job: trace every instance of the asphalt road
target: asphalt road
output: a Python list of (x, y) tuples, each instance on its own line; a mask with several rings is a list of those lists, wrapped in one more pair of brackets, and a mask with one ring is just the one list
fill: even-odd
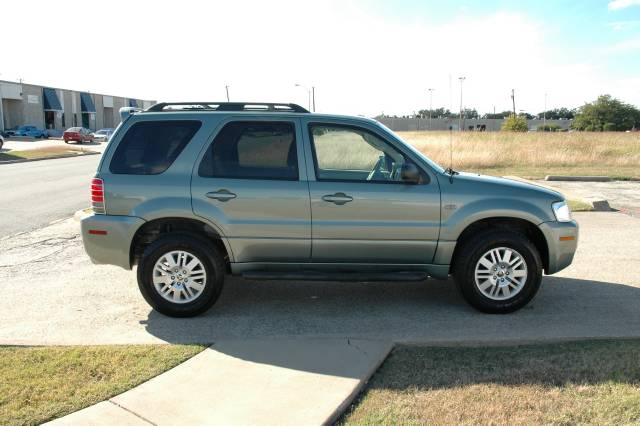
[(581, 227), (578, 252), (572, 266), (555, 275), (544, 277), (540, 293), (527, 307), (510, 315), (488, 315), (477, 312), (466, 304), (451, 281), (367, 283), (276, 281), (250, 281), (233, 277), (227, 278), (221, 298), (212, 309), (197, 318), (176, 319), (163, 316), (151, 310), (139, 293), (134, 272), (107, 265), (92, 265), (84, 252), (79, 234), (79, 223), (71, 219), (31, 232), (0, 241), (0, 344), (80, 344), (186, 342), (206, 343), (227, 339), (322, 339), (329, 338), (376, 339), (395, 342), (446, 343), (536, 342), (565, 339), (620, 337), (640, 337), (640, 218), (613, 212), (575, 213)]
[(101, 155), (89, 155), (83, 157), (48, 160), (0, 165), (0, 238), (18, 233), (37, 229), (46, 225), (53, 221), (69, 217), (76, 211), (89, 206), (89, 190), (90, 180), (95, 172)]

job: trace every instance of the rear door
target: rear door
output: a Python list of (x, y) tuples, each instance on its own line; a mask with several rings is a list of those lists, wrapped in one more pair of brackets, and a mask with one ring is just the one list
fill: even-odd
[[(440, 194), (438, 182), (432, 174), (422, 166), (413, 161), (410, 155), (391, 143), (373, 129), (336, 122), (319, 122), (309, 122), (305, 128), (311, 160), (308, 169), (313, 222), (312, 258), (314, 262), (377, 263), (403, 264), (427, 264), (432, 262), (437, 245), (440, 223)], [(420, 183), (410, 184), (402, 181), (400, 172), (403, 164), (412, 163), (421, 169), (422, 179)]]
[(194, 212), (219, 226), (230, 243), (236, 262), (276, 262), (309, 261), (311, 253), (311, 218), (309, 195), (299, 119), (295, 118), (259, 117), (248, 119), (246, 115), (227, 120), (221, 124), (217, 133), (201, 155), (194, 169), (192, 180), (192, 196)]

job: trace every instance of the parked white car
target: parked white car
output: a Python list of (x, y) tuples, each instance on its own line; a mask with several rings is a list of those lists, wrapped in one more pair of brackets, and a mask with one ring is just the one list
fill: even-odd
[(96, 141), (108, 141), (111, 137), (112, 133), (113, 135), (114, 129), (112, 128), (103, 128), (93, 133), (94, 139)]

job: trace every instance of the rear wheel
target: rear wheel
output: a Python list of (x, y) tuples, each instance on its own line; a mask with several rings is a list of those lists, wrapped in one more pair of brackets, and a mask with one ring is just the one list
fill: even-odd
[(540, 287), (542, 276), (542, 262), (536, 248), (524, 235), (511, 231), (489, 230), (480, 233), (466, 242), (456, 256), (453, 275), (465, 299), (475, 308), (486, 313), (508, 313), (519, 309), (526, 305), (535, 295)]
[(167, 235), (156, 240), (145, 249), (140, 262), (137, 275), (139, 287), (144, 298), (156, 311), (172, 317), (188, 317), (197, 315), (209, 309), (217, 300), (221, 292), (223, 285), (225, 270), (223, 258), (216, 248), (195, 235), (175, 233)]

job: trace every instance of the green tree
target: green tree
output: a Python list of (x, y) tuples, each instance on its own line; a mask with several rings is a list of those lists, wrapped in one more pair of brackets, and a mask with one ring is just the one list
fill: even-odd
[(545, 112), (541, 112), (537, 114), (537, 119), (541, 119), (545, 118), (550, 120), (569, 119), (574, 119), (576, 110), (574, 109), (569, 109), (564, 107), (562, 108), (558, 108), (550, 110), (547, 110), (545, 115)]
[(523, 116), (514, 116), (512, 115), (506, 119), (502, 126), (502, 131), (524, 132), (528, 132), (528, 128), (527, 119)]
[[(431, 112), (431, 117), (434, 118), (452, 118), (453, 115), (449, 109), (441, 108), (436, 108), (438, 109), (433, 109)], [(423, 109), (418, 112), (418, 115), (422, 118), (428, 118), (429, 116), (429, 110), (427, 109)]]
[(640, 127), (640, 110), (634, 106), (623, 102), (608, 95), (601, 95), (595, 102), (586, 104), (579, 108), (576, 114), (572, 127), (577, 130), (596, 131), (622, 131), (629, 130)]
[(545, 125), (541, 124), (537, 126), (537, 131), (553, 132), (560, 131), (561, 127), (557, 124), (551, 123), (552, 124), (547, 124)]
[(488, 113), (484, 114), (483, 118), (488, 119), (504, 119), (509, 117), (512, 113), (512, 111), (506, 111), (495, 113)]

